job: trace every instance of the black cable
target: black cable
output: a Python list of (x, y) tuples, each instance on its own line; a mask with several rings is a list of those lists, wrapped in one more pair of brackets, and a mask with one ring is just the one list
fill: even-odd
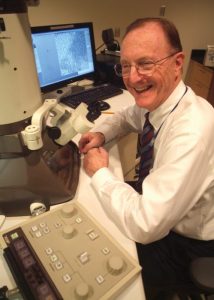
[(98, 50), (106, 44), (105, 43), (101, 44), (98, 48), (95, 49), (96, 52)]

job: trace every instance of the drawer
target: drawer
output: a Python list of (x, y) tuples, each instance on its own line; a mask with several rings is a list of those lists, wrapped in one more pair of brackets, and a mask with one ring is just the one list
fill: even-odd
[(196, 79), (193, 83), (193, 80), (190, 86), (195, 93), (199, 96), (203, 97), (203, 98), (207, 99), (209, 94), (209, 87), (206, 86), (199, 81), (197, 80)]

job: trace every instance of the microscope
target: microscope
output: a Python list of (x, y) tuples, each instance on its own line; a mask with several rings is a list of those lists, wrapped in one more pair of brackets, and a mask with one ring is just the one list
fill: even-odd
[(80, 163), (79, 151), (72, 139), (76, 134), (85, 132), (93, 128), (93, 122), (89, 121), (86, 116), (88, 112), (86, 104), (82, 103), (74, 110), (63, 105), (56, 99), (48, 99), (43, 102), (39, 85), (32, 44), (30, 26), (27, 11), (29, 6), (39, 6), (39, 0), (0, 0), (0, 74), (1, 90), (0, 131), (0, 214), (10, 216), (26, 215), (30, 214), (30, 207), (35, 203), (48, 209), (52, 205), (68, 201), (74, 197), (78, 183)]

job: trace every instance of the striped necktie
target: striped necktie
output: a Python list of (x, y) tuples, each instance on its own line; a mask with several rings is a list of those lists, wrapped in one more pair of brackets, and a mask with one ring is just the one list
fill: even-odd
[(136, 183), (136, 188), (138, 192), (142, 194), (142, 183), (145, 178), (149, 173), (150, 169), (151, 169), (153, 164), (154, 140), (154, 129), (152, 125), (149, 120), (149, 113), (148, 111), (145, 115), (145, 121), (142, 133), (139, 135), (138, 150), (138, 154), (140, 157), (139, 169), (137, 173), (138, 173), (138, 179)]

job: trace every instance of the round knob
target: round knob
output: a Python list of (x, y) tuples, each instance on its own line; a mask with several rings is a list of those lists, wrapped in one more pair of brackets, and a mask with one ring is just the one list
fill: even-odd
[(68, 218), (72, 217), (75, 213), (75, 209), (73, 205), (65, 205), (61, 210), (61, 212), (63, 216), (63, 217)]
[(74, 227), (70, 225), (65, 225), (67, 226), (64, 226), (62, 230), (62, 234), (65, 239), (71, 239), (75, 234), (75, 229)]
[(80, 300), (87, 299), (89, 295), (89, 286), (85, 283), (81, 283), (77, 285), (75, 289), (75, 292), (77, 299), (82, 299)]
[(49, 137), (52, 139), (58, 139), (61, 135), (61, 131), (58, 127), (54, 126), (55, 127), (51, 127), (47, 128), (47, 132)]
[(107, 266), (109, 273), (111, 273), (113, 275), (117, 275), (121, 273), (123, 269), (124, 265), (124, 263), (123, 259), (119, 256), (115, 256), (117, 255), (113, 256), (108, 259)]
[(46, 210), (46, 206), (42, 203), (38, 202), (34, 202), (32, 203), (31, 203), (30, 207), (30, 211), (32, 216), (37, 216), (45, 212)]

